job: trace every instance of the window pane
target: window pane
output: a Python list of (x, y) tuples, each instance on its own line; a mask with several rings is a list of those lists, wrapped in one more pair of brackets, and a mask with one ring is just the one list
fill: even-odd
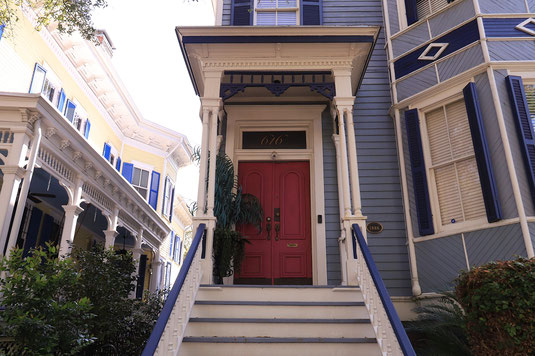
[(30, 93), (40, 93), (43, 87), (44, 82), (46, 74), (46, 72), (41, 68), (36, 66), (35, 68), (33, 77), (30, 89)]
[(296, 25), (297, 21), (296, 12), (291, 11), (289, 12), (278, 12), (277, 15), (277, 25)]
[(449, 132), (454, 158), (459, 158), (474, 154), (473, 146), (469, 124), (464, 101), (461, 100), (446, 106), (446, 113)]
[(278, 7), (281, 8), (293, 8), (297, 7), (297, 1), (295, 0), (278, 0)]
[(463, 221), (463, 217), (461, 204), (461, 200), (459, 194), (459, 188), (454, 163), (446, 166), (435, 169), (435, 178), (440, 209), (441, 221), (443, 225), (451, 224), (453, 219), (457, 222)]
[(475, 158), (471, 158), (457, 163), (457, 169), (462, 197), (463, 208), (466, 220), (468, 220), (486, 216), (486, 212), (480, 185), (479, 175)]
[(452, 160), (449, 138), (447, 134), (447, 127), (443, 107), (440, 108), (432, 111), (426, 114), (426, 122), (431, 154), (432, 164), (435, 165)]
[(145, 187), (145, 188), (148, 187), (148, 177), (149, 175), (148, 171), (142, 170), (142, 174), (141, 179), (140, 186)]
[(257, 0), (256, 8), (276, 8), (276, 0)]
[(272, 26), (276, 25), (276, 12), (258, 12), (257, 15), (257, 25), (262, 26)]
[(135, 187), (135, 189), (139, 192), (141, 196), (145, 199), (147, 198), (147, 189), (139, 187)]
[(134, 168), (133, 178), (132, 180), (132, 184), (137, 185), (139, 185), (140, 181), (141, 170), (137, 168)]

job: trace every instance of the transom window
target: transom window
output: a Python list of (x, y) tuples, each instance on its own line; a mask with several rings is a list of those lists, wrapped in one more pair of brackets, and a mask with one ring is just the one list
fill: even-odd
[(132, 184), (136, 190), (140, 193), (143, 198), (147, 199), (148, 186), (149, 180), (149, 171), (134, 167), (133, 175), (132, 180)]
[(440, 216), (440, 221), (443, 226), (485, 217), (486, 214), (477, 165), (464, 100), (459, 100), (425, 113), (425, 120), (429, 144), (429, 153), (431, 162), (429, 166), (430, 176), (434, 181), (434, 188)]
[(297, 0), (255, 0), (255, 24), (261, 26), (271, 26), (298, 25), (298, 5)]

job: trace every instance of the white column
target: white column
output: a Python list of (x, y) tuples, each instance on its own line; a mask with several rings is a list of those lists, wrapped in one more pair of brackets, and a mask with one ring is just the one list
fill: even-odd
[(3, 174), (3, 183), (0, 192), (0, 253), (3, 253), (5, 247), (8, 239), (8, 232), (20, 184), (27, 171), (23, 168), (26, 164), (25, 159), (32, 133), (29, 126), (18, 128), (11, 128), (14, 136), (13, 142), (9, 150), (5, 165), (1, 167)]
[(337, 172), (337, 176), (339, 208), (340, 224), (340, 236), (338, 240), (340, 254), (341, 274), (341, 285), (347, 285), (347, 270), (346, 266), (347, 256), (345, 249), (345, 241), (346, 239), (345, 228), (342, 221), (342, 217), (344, 216), (344, 207), (343, 203), (344, 199), (343, 194), (341, 187), (343, 186), (342, 179), (341, 159), (340, 146), (340, 140), (339, 135), (333, 133), (332, 137), (335, 147), (336, 154)]
[[(351, 188), (351, 193), (353, 209), (353, 215), (358, 217), (363, 215), (362, 214), (360, 188), (358, 168), (357, 155), (355, 132), (353, 118), (353, 105), (344, 108), (346, 121), (349, 164)], [(354, 97), (349, 100), (354, 101)]]
[(207, 172), (208, 160), (209, 138), (209, 123), (210, 111), (207, 109), (202, 109), (202, 134), (201, 151), (200, 164), (199, 181), (198, 188), (197, 207), (197, 211), (196, 216), (203, 216), (205, 212), (206, 194), (206, 186)]
[(119, 208), (118, 207), (114, 207), (112, 213), (104, 216), (107, 218), (108, 223), (107, 230), (103, 231), (103, 232), (105, 236), (105, 247), (106, 249), (113, 248), (115, 243), (115, 239), (118, 234), (117, 230), (116, 232), (119, 212)]
[(155, 250), (153, 254), (153, 256), (151, 264), (151, 271), (150, 292), (154, 292), (160, 289), (159, 282), (160, 281), (161, 267), (160, 255), (159, 250)]
[(352, 215), (351, 206), (351, 202), (349, 182), (349, 170), (348, 166), (347, 153), (346, 138), (344, 120), (343, 116), (343, 112), (338, 111), (338, 123), (339, 131), (341, 163), (342, 179), (342, 183), (344, 213), (344, 218), (350, 217)]
[(209, 175), (208, 190), (207, 217), (214, 217), (215, 189), (215, 177), (217, 154), (217, 128), (218, 118), (217, 114), (219, 110), (219, 107), (210, 109), (210, 134), (209, 139), (210, 149), (209, 154), (210, 158), (209, 163), (209, 170), (208, 177)]
[[(143, 228), (140, 228), (137, 234), (135, 242), (135, 245), (132, 251), (134, 263), (135, 265), (135, 270), (133, 274), (135, 276), (139, 276), (140, 274), (139, 268), (140, 266), (140, 258), (143, 251), (141, 247), (142, 244)], [(137, 281), (136, 283), (136, 287), (132, 292), (130, 295), (131, 298), (135, 298), (137, 290)]]
[(10, 251), (16, 244), (16, 243), (20, 228), (23, 214), (34, 170), (39, 148), (42, 135), (40, 119), (40, 115), (37, 113), (31, 113), (29, 121), (33, 122), (34, 132), (28, 162), (26, 166), (26, 172), (23, 178), (22, 185), (18, 199), (18, 203), (14, 213), (14, 217), (6, 251)]
[(59, 255), (61, 259), (70, 253), (76, 231), (78, 215), (84, 210), (80, 206), (83, 181), (80, 176), (77, 176), (74, 188), (70, 187), (60, 182), (65, 188), (69, 196), (69, 204), (62, 206), (65, 212), (64, 223), (60, 244)]

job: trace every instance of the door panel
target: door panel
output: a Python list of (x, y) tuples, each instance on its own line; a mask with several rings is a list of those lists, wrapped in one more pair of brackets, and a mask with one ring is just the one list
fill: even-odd
[[(241, 273), (235, 275), (235, 283), (282, 284), (311, 284), (312, 278), (311, 248), (310, 193), (309, 162), (239, 162), (239, 184), (243, 187), (243, 192), (253, 194), (260, 199), (264, 212), (264, 217), (261, 234), (252, 226), (243, 226), (238, 228), (248, 238), (251, 243), (246, 245), (245, 257), (242, 266)], [(267, 226), (271, 227), (269, 232)]]

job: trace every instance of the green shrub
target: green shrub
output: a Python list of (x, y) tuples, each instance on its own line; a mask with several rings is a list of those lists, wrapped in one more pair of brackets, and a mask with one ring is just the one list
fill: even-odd
[(464, 272), (457, 278), (455, 292), (458, 300), (465, 312), (465, 318), (468, 337), (471, 348), (474, 355), (535, 355), (535, 258), (529, 259), (519, 258), (512, 261), (494, 262), (472, 269), (468, 272)]

